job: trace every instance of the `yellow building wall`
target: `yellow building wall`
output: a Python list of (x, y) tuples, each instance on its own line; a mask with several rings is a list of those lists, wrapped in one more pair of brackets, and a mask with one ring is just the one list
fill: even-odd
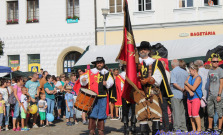
[[(172, 40), (190, 38), (195, 37), (190, 35), (190, 33), (199, 32), (212, 32), (214, 31), (216, 35), (223, 34), (223, 25), (205, 25), (203, 26), (195, 26), (168, 28), (164, 28), (139, 30), (133, 30), (134, 38), (135, 36), (135, 41), (136, 43), (140, 43), (142, 41), (157, 42), (161, 41)], [(123, 31), (110, 31), (106, 32), (106, 44), (109, 45), (115, 45), (122, 44), (123, 35)], [(104, 45), (104, 32), (97, 32), (97, 45)], [(183, 37), (182, 37), (179, 35), (183, 33), (188, 33), (189, 35), (189, 36)], [(200, 37), (198, 36), (196, 36), (196, 37)]]

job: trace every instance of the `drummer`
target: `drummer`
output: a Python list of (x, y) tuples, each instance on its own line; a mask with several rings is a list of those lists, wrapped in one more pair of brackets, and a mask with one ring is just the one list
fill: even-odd
[(88, 89), (89, 89), (97, 93), (98, 95), (95, 102), (93, 106), (93, 108), (89, 115), (89, 124), (88, 129), (90, 130), (90, 134), (88, 135), (93, 135), (95, 134), (96, 124), (97, 121), (97, 127), (99, 135), (104, 135), (104, 127), (105, 125), (104, 120), (106, 119), (109, 112), (109, 108), (108, 103), (109, 105), (108, 96), (108, 89), (112, 87), (114, 83), (114, 80), (110, 72), (104, 68), (105, 66), (105, 61), (103, 57), (98, 57), (95, 59), (97, 60), (91, 63), (95, 65), (95, 68), (89, 70), (84, 73), (80, 78), (80, 82), (82, 86), (84, 86), (88, 85)]

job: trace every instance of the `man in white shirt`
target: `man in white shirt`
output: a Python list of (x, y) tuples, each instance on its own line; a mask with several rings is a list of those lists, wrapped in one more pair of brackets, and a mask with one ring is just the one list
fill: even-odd
[[(206, 100), (207, 100), (208, 92), (208, 82), (207, 84), (208, 78), (208, 74), (209, 70), (204, 68), (204, 64), (202, 60), (197, 60), (193, 63), (197, 65), (198, 65), (199, 69), (198, 74), (201, 76), (202, 80), (202, 90), (203, 96), (202, 98)], [(206, 108), (207, 107), (201, 109), (202, 113), (200, 113), (201, 121), (201, 128), (203, 132), (206, 129), (207, 125), (205, 126), (204, 122), (205, 123), (207, 124), (208, 123), (206, 118), (205, 120), (205, 118), (206, 114), (207, 116)]]
[(108, 92), (107, 94), (108, 89), (112, 87), (114, 83), (114, 80), (110, 72), (104, 68), (105, 64), (105, 61), (103, 57), (98, 57), (95, 59), (97, 60), (91, 63), (95, 65), (95, 68), (89, 70), (82, 75), (81, 74), (80, 81), (80, 82), (82, 86), (87, 86), (88, 84), (88, 89), (89, 89), (97, 93), (98, 95), (94, 104), (91, 112), (89, 115), (89, 125), (90, 135), (94, 135), (95, 133), (96, 126), (96, 122), (98, 119), (97, 126), (97, 127), (99, 135), (104, 135), (104, 127), (105, 123), (104, 122), (107, 117), (108, 113), (108, 104), (110, 104), (107, 101)]

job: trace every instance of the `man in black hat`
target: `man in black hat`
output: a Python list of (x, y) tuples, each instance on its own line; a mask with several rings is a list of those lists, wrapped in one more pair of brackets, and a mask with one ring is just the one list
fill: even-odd
[(97, 93), (98, 95), (93, 106), (93, 108), (89, 115), (89, 125), (88, 127), (90, 131), (90, 135), (94, 135), (95, 134), (96, 124), (97, 121), (97, 127), (99, 135), (104, 135), (104, 122), (107, 117), (109, 110), (108, 103), (109, 105), (108, 98), (108, 92), (107, 94), (108, 89), (112, 87), (114, 83), (114, 80), (110, 72), (104, 68), (105, 66), (105, 61), (103, 57), (98, 57), (95, 59), (97, 60), (91, 63), (95, 65), (95, 68), (89, 70), (83, 74), (80, 78), (80, 82), (82, 86), (87, 86), (88, 84), (88, 89), (89, 89)]
[(171, 97), (173, 96), (169, 86), (165, 72), (165, 70), (162, 64), (159, 60), (153, 59), (150, 57), (150, 53), (151, 47), (150, 43), (145, 41), (142, 41), (139, 47), (137, 47), (140, 56), (139, 60), (140, 64), (138, 65), (138, 69), (140, 76), (141, 80), (140, 78), (142, 93), (143, 93), (140, 97), (139, 102), (137, 102), (136, 107), (136, 117), (139, 121), (140, 125), (140, 130), (142, 135), (148, 135), (150, 131), (148, 124), (148, 120), (152, 120), (152, 134), (156, 134), (156, 133), (160, 128), (160, 117), (162, 117), (162, 113), (160, 105), (160, 102), (162, 102), (162, 95), (160, 90), (160, 86), (163, 85), (165, 88), (165, 90), (161, 92), (165, 94), (162, 94), (167, 97)]

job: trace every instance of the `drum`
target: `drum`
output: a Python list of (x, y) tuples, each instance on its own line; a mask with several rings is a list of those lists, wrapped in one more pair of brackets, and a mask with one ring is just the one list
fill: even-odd
[(81, 111), (87, 112), (87, 114), (90, 110), (91, 111), (93, 105), (97, 96), (98, 95), (94, 92), (88, 89), (82, 88), (81, 88), (78, 94), (74, 107)]

